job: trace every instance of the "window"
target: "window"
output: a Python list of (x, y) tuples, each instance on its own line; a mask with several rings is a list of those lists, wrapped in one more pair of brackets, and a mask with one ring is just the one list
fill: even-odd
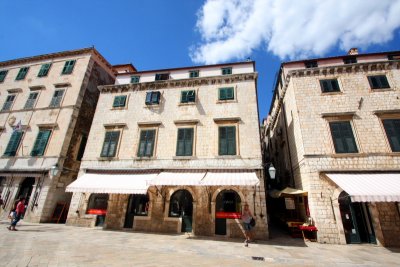
[(338, 122), (331, 122), (329, 123), (332, 136), (336, 153), (357, 153), (358, 151), (355, 141), (350, 121), (340, 121)]
[(371, 88), (374, 89), (379, 89), (390, 88), (387, 78), (385, 75), (376, 75), (374, 76), (368, 76), (369, 83)]
[(234, 88), (232, 87), (228, 87), (226, 88), (219, 88), (219, 100), (233, 100), (234, 98)]
[(23, 132), (19, 131), (13, 131), (13, 132), (10, 139), (8, 144), (4, 153), (4, 156), (15, 156), (19, 146), (20, 142), (22, 138)]
[(325, 80), (320, 80), (320, 82), (321, 88), (323, 93), (332, 92), (340, 92), (340, 88), (337, 79), (327, 79)]
[(219, 155), (236, 155), (236, 127), (234, 126), (223, 126), (219, 127)]
[(3, 82), (4, 81), (6, 76), (8, 72), (8, 70), (4, 70), (0, 71), (0, 82)]
[(84, 154), (85, 149), (87, 142), (87, 137), (86, 135), (82, 135), (81, 140), (81, 141), (78, 152), (77, 156), (77, 160), (80, 161), (81, 161), (82, 158)]
[(221, 68), (222, 75), (228, 75), (232, 74), (232, 67), (224, 67), (226, 68)]
[(400, 119), (384, 119), (383, 122), (387, 137), (393, 152), (400, 152)]
[(48, 129), (41, 129), (38, 134), (32, 151), (31, 152), (31, 156), (43, 156), (48, 142), (50, 136), (52, 131)]
[(193, 90), (189, 90), (191, 91), (182, 91), (181, 94), (181, 103), (184, 103), (195, 102), (195, 91)]
[(59, 107), (63, 96), (64, 91), (63, 89), (61, 90), (56, 90), (53, 95), (50, 105), (50, 107)]
[(344, 64), (352, 64), (357, 63), (357, 58), (353, 56), (352, 57), (348, 57), (344, 58), (343, 59)]
[(71, 61), (66, 61), (62, 71), (62, 74), (71, 74), (72, 72), (76, 61), (74, 60), (69, 60)]
[(318, 65), (317, 61), (306, 61), (305, 63), (304, 61), (305, 67), (306, 68), (314, 68), (318, 67)]
[(189, 71), (189, 76), (190, 78), (194, 78), (199, 77), (199, 70), (191, 70), (193, 71)]
[(169, 217), (177, 217), (190, 216), (190, 218), (193, 214), (193, 200), (192, 196), (189, 191), (185, 190), (184, 188), (173, 193), (170, 199), (169, 213)]
[(123, 95), (119, 96), (115, 96), (114, 100), (113, 105), (114, 108), (125, 107), (126, 101), (126, 95)]
[(10, 110), (15, 99), (16, 95), (8, 95), (4, 104), (2, 108), (2, 111), (6, 111)]
[(33, 108), (35, 103), (38, 96), (38, 93), (36, 92), (32, 92), (34, 93), (30, 93), (28, 98), (25, 104), (24, 109), (31, 109)]
[(164, 80), (169, 80), (169, 73), (164, 73), (160, 74), (156, 74), (155, 76), (155, 80), (157, 81)]
[(47, 63), (42, 65), (40, 70), (38, 74), (38, 77), (42, 77), (47, 76), (47, 75), (52, 64), (51, 63)]
[(105, 137), (101, 153), (101, 157), (114, 157), (116, 154), (118, 144), (120, 133), (120, 131), (107, 131), (105, 135)]
[(156, 130), (152, 129), (154, 130), (141, 130), (140, 136), (138, 153), (138, 157), (152, 157), (153, 155), (154, 144), (155, 140), (155, 136)]
[(108, 206), (108, 201), (109, 195), (107, 194), (97, 193), (95, 194), (91, 194), (88, 203), (87, 212), (88, 214), (92, 214), (91, 210), (101, 210), (106, 211)]
[(193, 137), (194, 129), (192, 128), (181, 128), (179, 129), (178, 130), (177, 143), (176, 156), (192, 156), (193, 154)]
[(16, 77), (16, 80), (23, 80), (25, 77), (29, 69), (29, 67), (24, 67), (20, 68), (20, 69)]
[(140, 76), (131, 76), (131, 81), (129, 82), (134, 83), (139, 83), (140, 79)]
[(159, 91), (150, 91), (152, 92), (147, 92), (146, 97), (145, 104), (148, 105), (159, 104), (160, 100), (160, 95), (161, 95)]

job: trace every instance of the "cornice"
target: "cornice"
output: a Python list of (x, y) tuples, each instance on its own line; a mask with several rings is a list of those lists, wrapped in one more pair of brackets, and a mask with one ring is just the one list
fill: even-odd
[(288, 75), (294, 77), (298, 77), (328, 75), (337, 75), (354, 73), (376, 71), (382, 71), (394, 69), (400, 69), (400, 61), (386, 61), (359, 63), (346, 65), (330, 66), (326, 66), (309, 69), (301, 69), (289, 71)]
[(256, 80), (258, 75), (255, 71), (254, 73), (237, 74), (226, 76), (219, 76), (205, 77), (185, 79), (174, 80), (158, 81), (141, 83), (131, 84), (113, 85), (97, 86), (101, 93), (108, 93), (121, 92), (141, 90), (156, 90), (172, 88), (193, 87), (213, 85), (218, 85), (229, 84), (247, 81)]

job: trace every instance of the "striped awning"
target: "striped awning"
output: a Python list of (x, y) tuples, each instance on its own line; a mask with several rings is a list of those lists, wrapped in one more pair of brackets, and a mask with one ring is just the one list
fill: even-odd
[(155, 178), (158, 175), (154, 173), (146, 174), (143, 173), (139, 174), (95, 174), (87, 173), (78, 178), (78, 179), (66, 187), (66, 192), (77, 192), (100, 193), (127, 194), (146, 194), (149, 186), (149, 181)]
[(193, 185), (195, 186), (200, 185), (200, 182), (204, 177), (206, 173), (205, 171), (198, 171), (200, 172), (192, 171), (168, 171), (166, 172), (162, 172), (150, 182), (150, 185), (169, 185), (173, 186), (180, 185)]
[(325, 175), (347, 193), (348, 193), (353, 202), (393, 202), (400, 201), (400, 173), (356, 173), (358, 174), (350, 173), (330, 173)]
[(259, 179), (254, 171), (243, 171), (237, 170), (239, 171), (209, 171), (201, 181), (200, 185), (214, 186), (223, 185), (233, 185), (250, 186), (259, 185)]

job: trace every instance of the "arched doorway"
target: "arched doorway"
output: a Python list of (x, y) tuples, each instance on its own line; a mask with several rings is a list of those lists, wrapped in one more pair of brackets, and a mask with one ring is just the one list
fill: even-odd
[(170, 217), (181, 217), (182, 221), (181, 232), (192, 232), (192, 227), (193, 205), (193, 200), (192, 196), (189, 191), (185, 190), (179, 190), (173, 193), (170, 199), (169, 216)]
[(95, 226), (103, 226), (104, 224), (107, 211), (109, 194), (108, 196), (108, 194), (95, 193), (97, 194), (91, 194), (90, 196), (86, 213), (89, 214), (97, 215), (96, 220)]
[(124, 228), (131, 228), (133, 227), (134, 217), (137, 216), (148, 216), (149, 202), (149, 196), (147, 195), (130, 195), (128, 202), (128, 205), (124, 224)]
[(339, 207), (341, 216), (347, 244), (358, 243), (376, 243), (376, 240), (372, 224), (371, 217), (369, 212), (368, 203), (362, 202), (352, 202), (350, 197), (344, 190), (339, 196)]
[(226, 219), (230, 218), (236, 214), (241, 212), (241, 201), (240, 197), (236, 191), (232, 190), (223, 190), (218, 194), (216, 198), (215, 221), (215, 234), (220, 235), (226, 235), (227, 233), (226, 228), (227, 230)]

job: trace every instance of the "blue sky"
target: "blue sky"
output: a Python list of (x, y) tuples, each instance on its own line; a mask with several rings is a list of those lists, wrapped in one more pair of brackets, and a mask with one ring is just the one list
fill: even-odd
[(187, 0), (107, 1), (103, 0), (91, 1), (60, 1), (28, 0), (12, 1), (0, 0), (0, 22), (3, 26), (0, 32), (0, 61), (86, 47), (94, 45), (108, 60), (112, 64), (132, 63), (138, 70), (144, 70), (241, 61), (249, 57), (256, 62), (256, 68), (259, 73), (258, 88), (260, 120), (268, 114), (272, 93), (273, 83), (281, 61), (311, 57), (331, 56), (345, 54), (349, 47), (358, 47), (361, 53), (395, 50), (400, 50), (400, 0), (355, 0), (351, 2), (344, 0), (329, 0), (321, 1), (313, 0), (293, 2), (286, 0)]

